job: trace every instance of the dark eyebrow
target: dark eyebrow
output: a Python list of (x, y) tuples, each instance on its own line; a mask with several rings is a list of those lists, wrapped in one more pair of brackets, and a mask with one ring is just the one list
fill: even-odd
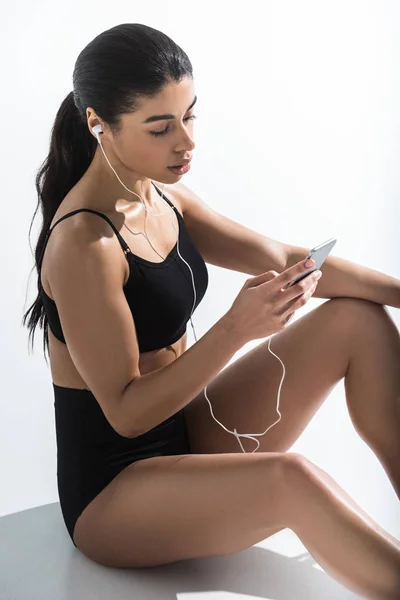
[[(171, 114), (165, 114), (161, 115), (154, 115), (150, 117), (149, 117), (145, 120), (141, 122), (143, 123), (148, 123), (157, 121), (162, 120), (170, 120), (175, 118), (175, 115)], [(188, 108), (186, 112), (190, 110), (193, 107), (197, 100), (197, 96), (196, 95), (192, 103)]]

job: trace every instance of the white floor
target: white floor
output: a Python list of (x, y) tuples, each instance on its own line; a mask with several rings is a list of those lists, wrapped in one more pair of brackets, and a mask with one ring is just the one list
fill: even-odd
[[(354, 600), (360, 597), (346, 589), (320, 568), (293, 532), (286, 530), (242, 552), (224, 557), (186, 561), (158, 568), (135, 570), (106, 568), (90, 561), (72, 545), (62, 521), (59, 503), (54, 503), (5, 516), (0, 519), (0, 600), (154, 600), (230, 600), (238, 598), (272, 600)], [(351, 423), (345, 403), (344, 386), (342, 381), (337, 386), (298, 441), (290, 450), (302, 453), (325, 470), (381, 525), (400, 540), (400, 504), (382, 467), (372, 452), (358, 436)], [(267, 427), (260, 423), (260, 432)]]

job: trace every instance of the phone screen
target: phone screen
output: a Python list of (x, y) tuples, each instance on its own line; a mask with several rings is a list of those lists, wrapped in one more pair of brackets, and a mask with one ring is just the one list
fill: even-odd
[(334, 238), (330, 238), (330, 239), (323, 243), (313, 248), (304, 259), (304, 261), (309, 258), (311, 258), (315, 261), (315, 265), (308, 270), (304, 273), (300, 275), (289, 283), (285, 289), (287, 289), (300, 281), (316, 270), (320, 269), (322, 265), (336, 243), (338, 241)]

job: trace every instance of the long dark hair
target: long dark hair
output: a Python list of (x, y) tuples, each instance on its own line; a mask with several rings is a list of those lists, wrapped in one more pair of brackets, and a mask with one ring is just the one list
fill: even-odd
[(186, 53), (168, 36), (157, 29), (138, 23), (119, 24), (105, 31), (93, 39), (81, 52), (76, 61), (73, 73), (73, 89), (63, 101), (57, 113), (51, 133), (49, 154), (38, 171), (35, 179), (38, 201), (29, 230), (29, 236), (33, 221), (40, 205), (42, 210), (43, 222), (35, 250), (35, 264), (38, 274), (38, 296), (24, 315), (22, 322), (24, 326), (29, 316), (27, 325), (33, 348), (35, 329), (38, 323), (43, 330), (43, 347), (45, 359), (49, 349), (47, 320), (39, 290), (39, 263), (46, 239), (46, 235), (55, 214), (63, 199), (88, 169), (96, 151), (97, 141), (89, 131), (86, 115), (86, 107), (91, 106), (116, 137), (121, 130), (121, 116), (138, 110), (140, 100), (156, 96), (171, 82), (178, 83), (186, 77), (193, 77), (192, 65)]

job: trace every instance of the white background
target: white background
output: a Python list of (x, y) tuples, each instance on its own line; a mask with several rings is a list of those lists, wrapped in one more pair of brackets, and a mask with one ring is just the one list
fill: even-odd
[[(0, 307), (1, 416), (0, 421), (0, 516), (57, 501), (54, 411), (50, 370), (43, 359), (41, 330), (37, 329), (34, 355), (28, 353), (28, 330), (21, 325), (22, 315), (36, 296), (36, 273), (27, 234), (37, 201), (33, 178), (49, 150), (50, 131), (60, 104), (72, 87), (72, 71), (79, 51), (102, 31), (120, 23), (139, 22), (162, 30), (184, 49), (193, 63), (197, 101), (194, 126), (196, 147), (191, 171), (181, 180), (218, 211), (271, 238), (310, 248), (332, 237), (338, 238), (332, 254), (400, 278), (399, 205), (400, 96), (399, 75), (400, 41), (400, 4), (395, 1), (248, 1), (244, 4), (223, 2), (77, 2), (60, 3), (40, 1), (9, 4), (1, 22), (2, 79), (1, 116), (2, 205), (0, 251), (2, 269)], [(399, 502), (379, 461), (353, 429), (346, 407), (343, 382), (339, 383), (293, 448), (326, 470), (369, 514), (395, 536), (400, 537)], [(208, 266), (210, 279), (208, 291), (193, 318), (198, 339), (228, 310), (248, 275)], [(291, 557), (304, 551), (304, 546), (289, 532), (283, 532), (261, 544)], [(295, 315), (295, 320), (327, 300), (313, 299)], [(38, 212), (29, 240), (35, 245), (42, 213)], [(400, 325), (400, 311), (389, 307), (393, 319)], [(259, 340), (244, 347), (233, 360), (257, 344)], [(195, 341), (189, 324), (189, 346)]]

